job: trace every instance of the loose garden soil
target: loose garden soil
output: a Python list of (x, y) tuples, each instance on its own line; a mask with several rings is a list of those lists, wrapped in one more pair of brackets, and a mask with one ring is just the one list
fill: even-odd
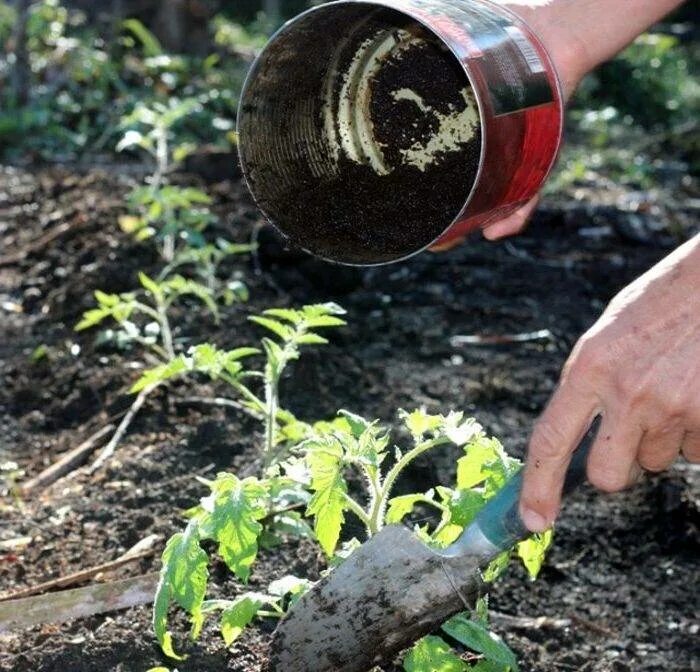
[[(271, 306), (335, 300), (348, 310), (348, 326), (332, 335), (330, 346), (305, 353), (283, 385), (282, 401), (302, 418), (321, 418), (343, 407), (391, 423), (396, 409), (425, 406), (431, 411), (462, 409), (475, 416), (514, 453), (522, 453), (533, 421), (551, 392), (568, 350), (618, 289), (665, 254), (673, 241), (639, 231), (639, 212), (634, 221), (595, 193), (544, 204), (527, 235), (507, 244), (489, 244), (478, 237), (443, 255), (423, 254), (403, 264), (363, 270), (329, 265), (289, 249), (263, 224), (239, 181), (208, 185), (228, 236), (246, 242), (256, 230), (261, 249), (254, 257), (234, 262), (246, 274), (251, 290), (251, 303), (227, 310), (219, 328), (184, 309), (176, 337), (185, 343), (194, 337), (230, 347), (255, 341), (261, 333), (243, 317)], [(115, 224), (134, 172), (128, 166), (99, 169), (0, 169), (0, 462), (12, 458), (31, 477), (129, 406), (128, 384), (137, 374), (139, 352), (120, 353), (95, 344), (95, 333), (74, 334), (71, 327), (92, 301), (91, 290), (124, 291), (133, 288), (137, 270), (155, 270), (158, 260), (147, 245), (133, 243)], [(568, 619), (569, 625), (497, 620), (493, 624), (516, 651), (524, 671), (650, 672), (699, 670), (697, 607), (698, 565), (698, 470), (681, 464), (626, 493), (608, 497), (585, 488), (567, 503), (540, 580), (531, 584), (516, 566), (491, 592), (492, 610), (517, 617)], [(0, 591), (10, 591), (111, 560), (148, 534), (159, 534), (163, 540), (181, 527), (181, 512), (204, 493), (194, 476), (240, 469), (252, 461), (260, 428), (235, 413), (186, 400), (215, 392), (205, 383), (175, 385), (153, 396), (110, 462), (92, 476), (76, 475), (25, 501), (6, 499), (0, 506), (0, 540), (31, 536), (25, 549), (0, 552)], [(195, 645), (179, 642), (190, 654), (186, 661), (170, 665), (159, 652), (150, 629), (150, 608), (146, 606), (58, 625), (46, 625), (0, 636), (0, 669), (15, 672), (140, 672), (163, 663), (182, 672), (263, 671), (273, 624), (257, 624), (227, 651), (212, 624)], [(311, 543), (291, 543), (262, 554), (250, 582), (257, 587), (287, 572), (317, 576), (324, 563)], [(551, 339), (491, 346), (451, 345), (453, 335), (516, 333), (549, 329)], [(425, 487), (452, 479), (450, 454), (416, 464), (404, 486)], [(233, 596), (240, 587), (221, 563), (212, 564), (212, 594)], [(112, 577), (132, 576), (159, 568), (156, 556), (116, 570)], [(71, 226), (46, 247), (27, 248), (42, 235), (67, 222)], [(185, 619), (176, 617), (173, 629), (186, 633)], [(32, 362), (31, 354), (43, 345), (47, 354)], [(24, 260), (4, 258), (26, 249)], [(679, 209), (673, 221), (690, 218)]]

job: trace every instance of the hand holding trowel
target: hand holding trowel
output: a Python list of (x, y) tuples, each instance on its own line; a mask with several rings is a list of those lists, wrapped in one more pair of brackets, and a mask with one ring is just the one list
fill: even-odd
[[(519, 515), (518, 502), (523, 479), (521, 471), (511, 478), (495, 497), (489, 501), (456, 541), (446, 549), (430, 549), (407, 529), (398, 525), (387, 526), (299, 600), (279, 626), (274, 637), (270, 667), (271, 672), (362, 672), (387, 660), (417, 639), (430, 632), (460, 610), (472, 606), (485, 587), (479, 570), (500, 553), (510, 548), (529, 534)], [(569, 493), (584, 481), (588, 452), (598, 428), (597, 420), (574, 454), (564, 483), (564, 494)]]

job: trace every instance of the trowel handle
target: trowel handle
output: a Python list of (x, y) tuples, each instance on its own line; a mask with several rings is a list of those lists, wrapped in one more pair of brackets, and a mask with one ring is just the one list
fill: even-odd
[[(519, 500), (523, 482), (523, 472), (521, 468), (504, 486), (482, 509), (473, 522), (493, 546), (502, 551), (510, 548), (517, 542), (528, 536), (529, 532), (519, 516)], [(565, 479), (563, 494), (568, 494), (585, 481), (587, 460), (590, 449), (596, 437), (600, 423), (600, 416), (598, 416), (573, 454)]]

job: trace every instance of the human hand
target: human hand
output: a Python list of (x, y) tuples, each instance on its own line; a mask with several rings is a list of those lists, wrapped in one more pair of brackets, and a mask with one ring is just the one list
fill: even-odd
[[(569, 100), (583, 77), (601, 63), (610, 58), (650, 26), (682, 3), (682, 0), (629, 0), (612, 4), (607, 0), (502, 0), (491, 0), (519, 16), (532, 30), (542, 43), (549, 54), (561, 83), (564, 103)], [(484, 237), (490, 240), (496, 240), (520, 233), (525, 227), (539, 200), (537, 196), (506, 218), (488, 223), (483, 230)]]
[(690, 462), (700, 462), (700, 234), (675, 251), (617, 295), (594, 326), (579, 340), (565, 366), (558, 386), (548, 405), (536, 424), (530, 442), (520, 503), (521, 518), (531, 531), (541, 531), (553, 524), (558, 512), (563, 481), (571, 455), (596, 415), (602, 415), (603, 421), (588, 459), (588, 479), (595, 487), (608, 492), (618, 491), (635, 482), (644, 470), (657, 472), (666, 469), (682, 452)]

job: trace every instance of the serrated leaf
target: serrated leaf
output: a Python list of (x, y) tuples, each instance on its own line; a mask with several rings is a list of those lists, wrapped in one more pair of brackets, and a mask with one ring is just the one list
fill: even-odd
[(199, 545), (200, 539), (197, 524), (191, 521), (183, 533), (177, 533), (170, 538), (162, 555), (162, 567), (154, 601), (153, 626), (157, 638), (165, 654), (176, 659), (183, 659), (173, 649), (171, 633), (167, 629), (168, 608), (173, 601), (190, 614), (193, 637), (197, 637), (203, 622), (201, 607), (205, 595), (208, 577), (207, 556)]
[(481, 425), (472, 418), (462, 421), (463, 414), (452, 412), (444, 419), (444, 431), (447, 438), (458, 446), (462, 446), (474, 440), (482, 434), (483, 430)]
[(325, 338), (319, 335), (312, 332), (307, 332), (296, 337), (295, 341), (299, 344), (308, 345), (323, 345), (328, 344), (329, 341)]
[(310, 317), (305, 320), (307, 327), (312, 329), (319, 328), (337, 327), (347, 325), (346, 321), (330, 315), (321, 315), (314, 317)]
[(159, 297), (162, 296), (162, 291), (160, 286), (144, 272), (139, 272), (138, 275), (139, 281), (143, 288), (150, 293), (155, 297)]
[(485, 505), (485, 499), (482, 494), (474, 490), (457, 490), (452, 493), (452, 496), (448, 503), (451, 515), (450, 519), (451, 523), (464, 527), (470, 524), (478, 512)]
[(455, 616), (442, 626), (442, 630), (468, 648), (484, 655), (486, 659), (504, 667), (503, 672), (518, 672), (518, 664), (514, 654), (504, 641), (481, 624), (468, 619), (466, 615), (462, 613)]
[(417, 642), (403, 660), (403, 669), (407, 672), (463, 672), (468, 669), (467, 664), (456, 655), (442, 638), (435, 636), (427, 636)]
[(189, 361), (183, 355), (179, 355), (174, 359), (169, 362), (144, 371), (130, 389), (130, 392), (135, 393), (139, 392), (148, 387), (159, 384), (189, 371)]
[(542, 533), (537, 533), (532, 535), (527, 539), (519, 543), (516, 548), (517, 555), (521, 559), (529, 574), (532, 580), (536, 579), (544, 562), (546, 552), (551, 544), (553, 536), (553, 530), (549, 529)]
[(315, 517), (314, 530), (320, 545), (328, 557), (332, 557), (339, 538), (341, 526), (344, 521), (344, 512), (346, 505), (346, 497), (347, 488), (342, 472), (342, 450), (336, 443), (329, 441), (309, 450), (306, 460), (311, 474), (311, 489), (314, 494), (306, 510), (306, 515)]
[(425, 494), (409, 494), (394, 497), (390, 499), (385, 519), (387, 524), (399, 523), (407, 515), (412, 511), (416, 504), (421, 503), (433, 504), (432, 490)]
[(81, 320), (74, 327), (75, 331), (81, 331), (89, 328), (95, 326), (111, 315), (111, 310), (104, 308), (95, 308), (84, 312)]
[(251, 316), (247, 319), (271, 331), (284, 340), (288, 340), (293, 333), (290, 327), (276, 320), (262, 316)]
[(469, 443), (465, 448), (465, 455), (457, 461), (457, 488), (461, 490), (469, 489), (479, 485), (499, 470), (499, 459), (495, 443), (490, 440), (485, 439)]
[(261, 602), (248, 595), (244, 594), (236, 599), (233, 604), (222, 611), (220, 618), (220, 630), (226, 646), (230, 646), (235, 641), (245, 628), (255, 617), (261, 606)]
[(259, 521), (267, 514), (263, 501), (267, 494), (267, 487), (265, 483), (254, 478), (248, 478), (241, 480), (233, 474), (221, 473), (211, 485), (212, 493), (201, 501), (203, 512), (198, 519), (202, 536), (217, 541), (219, 553), (229, 568), (244, 582), (248, 580), (251, 567), (256, 557), (258, 549), (258, 539), (263, 528)]
[(426, 433), (435, 431), (443, 424), (443, 418), (439, 415), (432, 415), (428, 414), (422, 409), (416, 409), (409, 413), (405, 411), (400, 412), (400, 416), (403, 420), (405, 425), (409, 431), (416, 440), (421, 440)]

